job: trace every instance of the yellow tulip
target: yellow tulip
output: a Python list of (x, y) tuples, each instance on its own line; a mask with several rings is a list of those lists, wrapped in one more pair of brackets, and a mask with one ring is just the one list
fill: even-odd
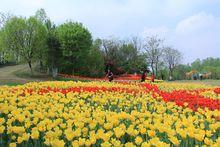
[(172, 137), (168, 139), (176, 146), (178, 146), (180, 142), (179, 141), (176, 137)]
[(125, 145), (125, 147), (135, 147), (135, 145), (131, 142), (127, 142)]
[(22, 137), (19, 136), (17, 139), (17, 143), (19, 144), (23, 142), (24, 141)]
[(9, 144), (9, 147), (16, 147), (17, 146), (16, 143), (13, 142)]
[(65, 143), (63, 140), (60, 140), (56, 139), (52, 141), (52, 146), (55, 147), (64, 147)]
[(77, 140), (75, 140), (72, 142), (72, 146), (75, 147), (79, 147), (79, 144)]
[(38, 139), (39, 135), (39, 132), (37, 131), (32, 131), (31, 134), (31, 138), (34, 139)]
[(79, 138), (78, 140), (79, 146), (83, 146), (85, 143), (85, 138)]
[(5, 129), (5, 126), (0, 126), (0, 134), (4, 134), (3, 133)]
[(143, 139), (142, 138), (138, 136), (138, 137), (135, 138), (135, 142), (138, 146), (139, 145), (143, 142)]

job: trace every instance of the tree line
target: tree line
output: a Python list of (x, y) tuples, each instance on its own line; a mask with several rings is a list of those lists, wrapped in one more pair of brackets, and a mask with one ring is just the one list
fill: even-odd
[[(156, 36), (151, 36), (144, 39), (137, 37), (132, 37), (128, 39), (106, 38), (108, 39), (93, 39), (91, 33), (82, 23), (71, 21), (67, 21), (63, 24), (57, 25), (48, 17), (44, 9), (38, 9), (34, 15), (27, 18), (6, 13), (0, 13), (0, 64), (5, 64), (9, 62), (22, 63), (28, 63), (31, 72), (33, 73), (33, 63), (39, 63), (39, 69), (48, 69), (48, 73), (51, 74), (57, 71), (60, 73), (79, 75), (93, 77), (103, 77), (109, 68), (114, 74), (118, 75), (128, 73), (140, 73), (140, 71), (149, 68), (154, 75), (158, 78), (165, 79), (184, 79), (185, 77), (183, 73), (188, 72), (194, 68), (194, 63), (192, 65), (187, 65), (181, 64), (182, 57), (182, 53), (171, 46), (164, 45), (164, 40)], [(197, 69), (203, 71), (211, 69), (211, 65), (204, 64), (207, 67)]]

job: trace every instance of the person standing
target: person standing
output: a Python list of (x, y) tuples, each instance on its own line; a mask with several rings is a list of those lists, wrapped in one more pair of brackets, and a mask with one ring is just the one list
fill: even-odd
[(153, 72), (151, 75), (151, 82), (154, 82), (154, 77), (155, 79)]
[(112, 71), (108, 70), (108, 72), (106, 76), (108, 76), (109, 82), (113, 81), (113, 75)]
[(146, 70), (142, 70), (141, 75), (141, 82), (144, 82), (146, 79)]

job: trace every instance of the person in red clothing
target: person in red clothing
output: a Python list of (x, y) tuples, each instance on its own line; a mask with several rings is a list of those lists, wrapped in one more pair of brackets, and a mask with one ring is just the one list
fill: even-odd
[(142, 70), (141, 73), (141, 82), (144, 82), (146, 78), (146, 70)]
[(154, 82), (154, 77), (155, 79), (153, 72), (151, 75), (151, 82)]

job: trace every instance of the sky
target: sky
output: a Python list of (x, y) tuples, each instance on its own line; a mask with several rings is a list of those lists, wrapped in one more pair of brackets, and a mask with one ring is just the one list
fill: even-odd
[(182, 52), (183, 56), (182, 63), (190, 63), (198, 58), (203, 59), (209, 57), (220, 57), (220, 0), (0, 0), (0, 12), (9, 12), (15, 15), (23, 16), (27, 17), (33, 15), (39, 8), (44, 8), (48, 16), (58, 25), (69, 20), (80, 22), (89, 29), (93, 36), (93, 38), (108, 38), (113, 37), (121, 39), (129, 38), (133, 36), (137, 36), (145, 39), (153, 35), (156, 35), (160, 38), (164, 39), (164, 45), (171, 46)]

